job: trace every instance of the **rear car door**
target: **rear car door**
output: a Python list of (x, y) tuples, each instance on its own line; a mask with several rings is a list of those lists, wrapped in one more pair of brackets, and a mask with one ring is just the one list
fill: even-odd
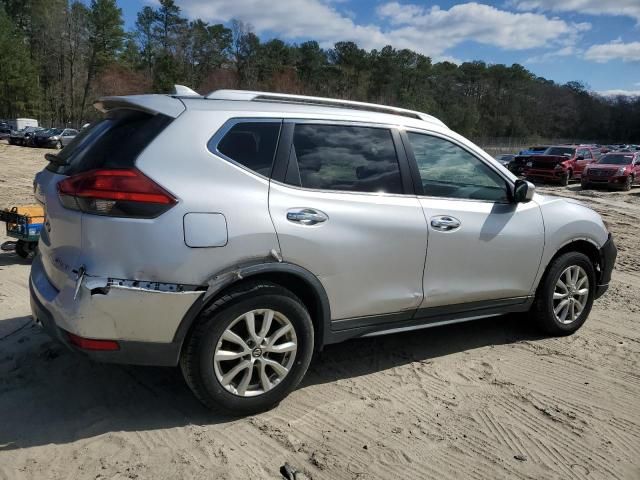
[(355, 324), (339, 320), (400, 312), (410, 316), (422, 301), (422, 278), (427, 245), (427, 229), (421, 206), (413, 191), (410, 176), (398, 134), (392, 128), (354, 123), (299, 121), (285, 121), (269, 195), (269, 206), (284, 260), (306, 268), (321, 281), (329, 297), (333, 330)]
[(460, 311), (482, 308), (486, 306), (524, 303), (531, 293), (541, 259), (544, 243), (544, 230), (541, 212), (536, 202), (512, 203), (506, 179), (495, 169), (465, 146), (450, 138), (425, 132), (407, 131), (402, 134), (410, 163), (418, 180), (416, 187), (429, 229), (429, 242), (424, 277), (422, 308), (441, 307), (460, 307)]

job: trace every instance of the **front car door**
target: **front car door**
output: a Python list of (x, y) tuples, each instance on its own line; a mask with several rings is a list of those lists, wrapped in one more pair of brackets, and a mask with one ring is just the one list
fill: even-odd
[(284, 260), (306, 268), (321, 281), (329, 298), (333, 331), (368, 323), (370, 315), (380, 316), (380, 323), (391, 319), (380, 314), (397, 314), (394, 319), (410, 318), (422, 301), (422, 282), (427, 243), (426, 224), (420, 203), (414, 193), (399, 135), (392, 128), (350, 123), (299, 121), (285, 121), (278, 152), (276, 165), (284, 163), (281, 174), (275, 171), (270, 184), (269, 205)]
[(416, 187), (429, 229), (429, 239), (423, 286), (424, 298), (421, 307), (425, 309), (444, 307), (473, 310), (485, 307), (525, 303), (531, 294), (542, 256), (544, 243), (544, 228), (540, 209), (534, 201), (526, 203), (511, 203), (507, 178), (469, 146), (446, 136), (419, 131), (405, 131), (402, 135), (410, 162), (418, 179)]
[(582, 173), (586, 165), (593, 163), (594, 159), (590, 149), (586, 148), (581, 148), (576, 151), (576, 160), (574, 166), (574, 173), (573, 171), (574, 178), (581, 178)]

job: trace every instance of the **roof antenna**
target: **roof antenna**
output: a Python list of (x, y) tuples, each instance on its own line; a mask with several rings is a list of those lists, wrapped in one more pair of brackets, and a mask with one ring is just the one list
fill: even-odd
[(188, 87), (181, 85), (175, 84), (174, 87), (174, 95), (181, 96), (200, 96), (197, 92)]

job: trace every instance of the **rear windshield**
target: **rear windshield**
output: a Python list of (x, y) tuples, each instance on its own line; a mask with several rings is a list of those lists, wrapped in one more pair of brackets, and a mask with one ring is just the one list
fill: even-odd
[(608, 154), (600, 158), (597, 162), (599, 164), (623, 165), (627, 165), (631, 164), (633, 159), (633, 155)]
[(544, 151), (545, 155), (568, 155), (573, 156), (575, 153), (575, 148), (565, 147), (549, 147), (545, 152)]
[(56, 173), (67, 175), (71, 175), (98, 168), (126, 168), (134, 166), (136, 158), (167, 125), (171, 122), (172, 118), (161, 114), (153, 115), (145, 113), (125, 110), (110, 113), (104, 118), (95, 122), (80, 132), (69, 144), (56, 154), (48, 154), (47, 158), (51, 161), (47, 169)]

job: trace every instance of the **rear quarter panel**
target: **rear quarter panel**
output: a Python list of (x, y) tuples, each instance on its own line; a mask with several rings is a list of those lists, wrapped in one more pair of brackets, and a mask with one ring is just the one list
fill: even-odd
[[(243, 260), (268, 257), (272, 249), (278, 250), (276, 234), (268, 212), (268, 181), (226, 161), (208, 151), (207, 142), (230, 115), (212, 110), (187, 110), (167, 127), (139, 156), (135, 166), (179, 199), (177, 205), (157, 218), (144, 220), (83, 215), (83, 252), (87, 272), (92, 275), (129, 279), (198, 285), (205, 283), (210, 276)], [(185, 215), (191, 212), (224, 214), (228, 230), (228, 243), (223, 247), (191, 248), (185, 244), (183, 221)]]

